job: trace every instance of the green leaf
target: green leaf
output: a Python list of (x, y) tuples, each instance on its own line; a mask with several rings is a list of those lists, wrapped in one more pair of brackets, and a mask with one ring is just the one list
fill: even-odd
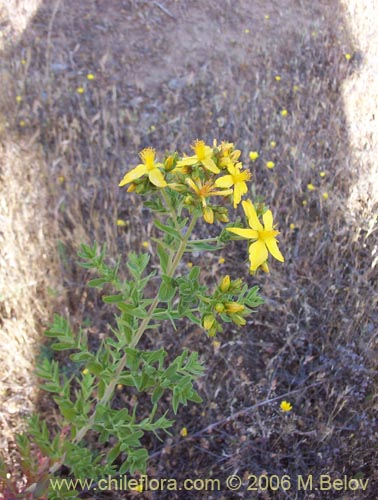
[(163, 248), (164, 247), (160, 244), (159, 243), (157, 247), (157, 251), (160, 261), (161, 268), (164, 274), (165, 273), (166, 273), (168, 268), (169, 260), (169, 256), (167, 250)]
[(99, 287), (98, 288), (102, 287), (103, 284), (107, 283), (107, 280), (103, 278), (99, 278), (91, 280), (87, 283), (89, 287), (95, 288)]
[(161, 387), (156, 387), (152, 394), (151, 399), (152, 403), (154, 404), (158, 402), (162, 396), (164, 392), (164, 389)]
[(106, 461), (108, 464), (112, 464), (120, 454), (120, 443), (118, 442), (107, 455), (106, 460)]
[(154, 225), (163, 232), (171, 236), (176, 239), (181, 240), (181, 235), (177, 230), (170, 226), (164, 224), (158, 220), (154, 220)]
[(114, 295), (102, 296), (102, 300), (106, 303), (116, 303), (124, 301), (124, 297), (120, 294), (118, 295)]
[(158, 294), (158, 297), (161, 302), (169, 302), (174, 296), (176, 292), (177, 288), (177, 287), (163, 282), (160, 287)]

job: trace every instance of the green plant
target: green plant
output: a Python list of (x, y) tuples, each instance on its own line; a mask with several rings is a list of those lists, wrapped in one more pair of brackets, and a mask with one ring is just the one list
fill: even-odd
[[(143, 349), (140, 342), (145, 332), (157, 330), (165, 320), (176, 330), (179, 319), (200, 325), (210, 337), (222, 331), (224, 323), (246, 325), (246, 317), (262, 302), (256, 286), (249, 288), (241, 278), (231, 279), (229, 275), (223, 276), (210, 286), (201, 280), (201, 269), (197, 266), (183, 270), (181, 264), (185, 253), (218, 251), (226, 246), (231, 239), (244, 238), (249, 240), (250, 271), (254, 274), (260, 267), (267, 272), (268, 250), (277, 260), (284, 261), (275, 238), (278, 233), (273, 227), (272, 213), (259, 203), (258, 212), (250, 200), (241, 202), (250, 228), (242, 228), (238, 220), (233, 224), (229, 223), (229, 205), (237, 206), (248, 191), (246, 182), (252, 177), (239, 161), (240, 152), (230, 143), (208, 146), (202, 141), (195, 141), (193, 156), (180, 157), (177, 153), (167, 156), (162, 164), (156, 162), (154, 149), (148, 148), (141, 152), (142, 163), (125, 175), (120, 185), (143, 196), (145, 205), (154, 213), (154, 223), (161, 236), (152, 238), (159, 260), (159, 272), (149, 270), (150, 254), (130, 252), (126, 260), (120, 258), (113, 266), (107, 262), (105, 247), (81, 245), (80, 266), (96, 273), (96, 277), (87, 283), (89, 287), (106, 290), (102, 298), (105, 303), (113, 305), (117, 309), (111, 335), (104, 337), (95, 353), (90, 349), (84, 328), (74, 333), (67, 319), (57, 315), (45, 335), (54, 341), (50, 347), (56, 351), (69, 351), (71, 361), (79, 367), (69, 377), (56, 360), (43, 356), (37, 367), (37, 375), (43, 380), (42, 389), (51, 393), (60, 413), (59, 428), (53, 437), (44, 422), (34, 415), (30, 420), (27, 434), (18, 438), (28, 483), (23, 489), (21, 498), (75, 498), (73, 490), (54, 491), (49, 480), (64, 467), (70, 477), (83, 480), (128, 473), (145, 472), (149, 453), (142, 444), (143, 434), (167, 432), (173, 423), (167, 412), (160, 412), (159, 405), (162, 398), (170, 398), (173, 414), (189, 401), (200, 403), (201, 399), (195, 388), (195, 383), (205, 370), (197, 352), (185, 350), (173, 360), (168, 360), (165, 349)], [(116, 390), (119, 385), (149, 395), (150, 406), (147, 412), (145, 398), (142, 409), (136, 404), (132, 407), (115, 408), (113, 404)], [(218, 236), (204, 239), (192, 239), (194, 227), (201, 215), (209, 225), (217, 221), (225, 225)], [(127, 268), (127, 278), (122, 278), (121, 265)], [(216, 205), (213, 200), (215, 196), (221, 201)], [(97, 439), (87, 440), (89, 433)], [(258, 220), (261, 214), (264, 225)], [(7, 479), (4, 467), (2, 476)]]

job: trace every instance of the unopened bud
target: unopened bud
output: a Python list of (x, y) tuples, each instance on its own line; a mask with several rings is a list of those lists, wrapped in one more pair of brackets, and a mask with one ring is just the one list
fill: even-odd
[(223, 313), (225, 309), (225, 307), (223, 303), (217, 303), (215, 306), (215, 310), (219, 313)]
[(232, 321), (239, 326), (244, 326), (246, 323), (246, 319), (241, 316), (237, 314), (236, 314), (232, 316)]
[(211, 314), (207, 315), (206, 315), (203, 320), (203, 326), (205, 329), (206, 330), (210, 330), (212, 327), (215, 321), (215, 317)]
[(224, 276), (221, 282), (220, 286), (220, 290), (224, 293), (228, 291), (230, 287), (231, 280), (229, 275), (225, 275), (227, 276)]
[(244, 311), (245, 307), (245, 306), (236, 302), (225, 303), (226, 312), (231, 314), (238, 313)]

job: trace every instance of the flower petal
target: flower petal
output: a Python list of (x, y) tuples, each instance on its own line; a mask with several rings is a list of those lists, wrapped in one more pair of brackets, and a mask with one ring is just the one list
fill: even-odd
[(266, 261), (268, 257), (268, 251), (263, 241), (259, 240), (249, 246), (250, 271), (256, 271), (258, 267), (262, 265)]
[(258, 231), (262, 231), (263, 230), (263, 226), (262, 225), (258, 219), (256, 211), (250, 199), (247, 200), (242, 202), (242, 205), (246, 216), (248, 220), (249, 224), (251, 228)]
[(147, 169), (146, 165), (142, 164), (140, 164), (132, 170), (127, 173), (119, 184), (120, 188), (121, 187), (141, 177), (147, 173)]
[(168, 185), (167, 184), (162, 173), (158, 168), (153, 168), (155, 169), (150, 170), (148, 174), (149, 175), (149, 179), (151, 183), (158, 187), (165, 187)]
[(196, 156), (192, 156), (190, 157), (185, 157), (178, 161), (176, 166), (179, 167), (184, 166), (193, 165), (196, 163), (198, 163), (198, 159)]
[(201, 162), (206, 169), (213, 173), (218, 174), (220, 171), (218, 167), (216, 165), (214, 161), (210, 158), (206, 158), (201, 161)]
[(273, 222), (273, 216), (271, 211), (269, 210), (267, 210), (263, 215), (263, 220), (265, 228), (265, 230), (272, 230)]
[(251, 229), (241, 228), (226, 228), (226, 230), (244, 238), (249, 239), (258, 239), (258, 235), (257, 231)]
[(234, 187), (234, 207), (235, 209), (240, 202), (242, 197), (242, 196), (248, 192), (248, 188), (245, 182), (237, 182)]
[(265, 242), (270, 252), (274, 258), (281, 262), (284, 262), (284, 258), (279, 249), (277, 244), (277, 240), (273, 239), (275, 238), (270, 238), (265, 241)]
[(216, 187), (225, 188), (230, 188), (233, 184), (233, 177), (230, 175), (226, 175), (216, 179), (215, 184)]

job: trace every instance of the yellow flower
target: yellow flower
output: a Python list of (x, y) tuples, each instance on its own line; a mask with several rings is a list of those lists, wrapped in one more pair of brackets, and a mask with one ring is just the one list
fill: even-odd
[(162, 173), (158, 168), (163, 165), (160, 163), (155, 163), (155, 150), (152, 148), (144, 148), (140, 153), (140, 157), (143, 163), (138, 165), (132, 170), (127, 173), (119, 184), (120, 188), (121, 187), (147, 174), (150, 182), (154, 185), (162, 188), (167, 186), (167, 184)]
[(276, 81), (280, 81), (281, 80), (281, 76), (277, 75), (276, 74), (275, 79)]
[(139, 484), (133, 488), (132, 489), (131, 487), (132, 491), (139, 492), (139, 493), (143, 492), (143, 484)]
[(17, 95), (16, 97), (16, 101), (17, 103), (21, 103), (23, 99), (21, 95)]
[(274, 140), (270, 141), (270, 144), (271, 148), (275, 148), (276, 146), (276, 141), (272, 141)]
[(186, 427), (183, 427), (180, 432), (180, 434), (182, 437), (186, 437), (188, 435), (188, 431)]
[(229, 174), (216, 179), (215, 184), (217, 187), (224, 188), (229, 188), (234, 187), (233, 196), (234, 204), (233, 202), (234, 209), (240, 203), (242, 196), (248, 192), (248, 188), (246, 182), (251, 179), (251, 174), (249, 170), (241, 171), (239, 165), (241, 166), (241, 162), (236, 165), (229, 165), (227, 168)]
[(282, 109), (284, 110), (281, 110), (281, 116), (285, 117), (286, 115), (287, 117), (288, 111), (286, 109)]
[(270, 18), (270, 16), (268, 15), (266, 15), (264, 16), (265, 20), (269, 20)]
[(193, 266), (193, 263), (191, 262), (187, 262), (187, 266), (190, 270)]
[(88, 74), (87, 75), (87, 79), (91, 81), (95, 79), (95, 75), (91, 73), (90, 73)]
[(266, 162), (266, 164), (267, 168), (272, 169), (275, 167), (275, 162), (271, 161), (270, 161)]
[(280, 407), (281, 411), (286, 412), (290, 412), (292, 410), (292, 406), (291, 403), (284, 400), (280, 403)]
[(314, 185), (310, 183), (308, 184), (307, 185), (307, 189), (310, 191), (312, 191), (316, 189)]
[(330, 197), (329, 196), (327, 192), (324, 192), (323, 195), (322, 194), (324, 200), (326, 200)]
[(319, 173), (319, 176), (323, 178), (324, 177), (326, 176), (326, 172), (322, 171)]
[(218, 341), (214, 340), (212, 343), (213, 346), (215, 350), (218, 350), (220, 346), (221, 342), (220, 344), (220, 341)]
[(22, 65), (26, 65), (26, 62), (28, 62), (24, 59), (22, 59), (21, 62)]
[(142, 245), (143, 248), (149, 248), (149, 246), (150, 246), (148, 241), (143, 241), (141, 245)]
[(89, 370), (86, 368), (85, 367), (82, 371), (82, 374), (85, 375), (89, 373)]
[(127, 222), (125, 220), (121, 219), (117, 219), (116, 224), (116, 225), (120, 227), (124, 227), (127, 226)]
[(76, 90), (77, 93), (82, 94), (86, 91), (85, 90), (83, 87), (78, 87)]
[(351, 59), (352, 55), (350, 53), (346, 53), (345, 56), (346, 59), (349, 60)]
[(196, 140), (192, 148), (194, 150), (195, 154), (192, 156), (184, 158), (177, 163), (177, 167), (188, 166), (193, 165), (197, 163), (201, 163), (205, 168), (211, 172), (216, 174), (220, 172), (219, 168), (216, 165), (212, 158), (213, 152), (212, 148), (206, 145), (204, 141), (200, 140)]
[(206, 199), (211, 196), (227, 196), (232, 194), (232, 189), (229, 189), (221, 191), (217, 190), (215, 185), (210, 181), (208, 181), (203, 184), (201, 180), (197, 179), (195, 183), (191, 178), (187, 178), (186, 182), (189, 186), (195, 193), (200, 199), (202, 205), (202, 209), (205, 221), (211, 224), (214, 222), (214, 214), (212, 209), (207, 206)]
[(250, 32), (250, 31), (247, 27), (244, 31), (244, 33), (249, 34)]
[[(241, 154), (240, 150), (234, 150), (234, 144), (224, 141), (221, 142), (220, 149), (219, 162), (218, 164), (221, 169), (229, 166), (230, 165), (232, 166), (236, 164)], [(214, 147), (216, 147), (216, 141), (214, 141)]]
[(302, 203), (303, 206), (307, 206), (308, 203), (307, 200), (303, 200)]
[(19, 123), (20, 127), (25, 127), (26, 126), (26, 122), (24, 120), (20, 120)]
[(249, 154), (249, 158), (253, 161), (254, 161), (259, 157), (259, 153), (255, 151), (251, 151)]
[(219, 257), (218, 262), (220, 264), (224, 264), (225, 262), (225, 258), (223, 257)]
[(293, 223), (291, 223), (289, 227), (290, 227), (290, 230), (294, 230), (295, 228), (295, 224)]
[(242, 202), (243, 209), (248, 220), (249, 225), (251, 229), (245, 228), (227, 228), (227, 230), (243, 238), (250, 240), (257, 240), (249, 245), (250, 272), (254, 272), (267, 261), (269, 251), (272, 256), (280, 262), (284, 262), (284, 258), (281, 253), (278, 247), (276, 237), (280, 232), (273, 229), (273, 218), (272, 213), (269, 209), (262, 215), (264, 226), (259, 220), (256, 211), (250, 199)]
[(299, 86), (297, 85), (293, 85), (293, 91), (296, 92), (299, 90)]

